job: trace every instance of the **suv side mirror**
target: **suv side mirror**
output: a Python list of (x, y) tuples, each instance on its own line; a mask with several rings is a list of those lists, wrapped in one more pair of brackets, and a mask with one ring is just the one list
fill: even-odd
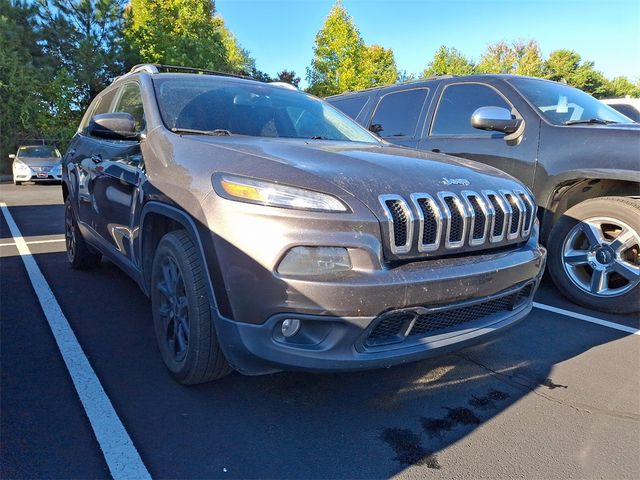
[(16, 155), (14, 154), (9, 154), (8, 158), (12, 160), (16, 158)]
[(481, 107), (474, 111), (471, 118), (471, 123), (472, 127), (483, 130), (502, 132), (506, 134), (510, 134), (516, 132), (522, 123), (521, 119), (514, 118), (509, 110), (501, 107), (489, 106), (485, 107)]
[(123, 112), (113, 112), (109, 113), (99, 114), (92, 117), (87, 127), (87, 134), (95, 137), (116, 140), (138, 140), (140, 136), (135, 127), (135, 120), (131, 114)]

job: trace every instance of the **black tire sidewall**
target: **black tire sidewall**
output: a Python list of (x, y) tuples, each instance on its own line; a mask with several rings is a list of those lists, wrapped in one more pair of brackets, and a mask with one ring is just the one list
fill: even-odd
[[(203, 298), (198, 294), (197, 283), (203, 280), (195, 278), (194, 271), (194, 265), (188, 261), (184, 245), (184, 239), (172, 232), (163, 237), (159, 243), (155, 253), (152, 269), (151, 282), (151, 294), (154, 328), (159, 349), (163, 360), (168, 369), (180, 383), (198, 383), (192, 381), (193, 375), (202, 359), (201, 355), (207, 355), (212, 333), (211, 322), (208, 298)], [(182, 275), (188, 303), (189, 338), (186, 355), (182, 361), (177, 362), (170, 351), (167, 344), (162, 320), (158, 312), (160, 299), (160, 294), (155, 286), (161, 273), (161, 264), (166, 255), (172, 256)]]
[(628, 313), (640, 311), (640, 285), (621, 295), (609, 297), (598, 297), (586, 292), (575, 284), (567, 274), (564, 267), (563, 256), (563, 246), (567, 236), (575, 226), (583, 220), (595, 217), (610, 217), (626, 224), (640, 234), (640, 201), (623, 197), (603, 197), (584, 201), (567, 210), (556, 223), (551, 232), (547, 245), (549, 252), (548, 266), (552, 279), (559, 290), (566, 296), (576, 303), (600, 311), (611, 313)]

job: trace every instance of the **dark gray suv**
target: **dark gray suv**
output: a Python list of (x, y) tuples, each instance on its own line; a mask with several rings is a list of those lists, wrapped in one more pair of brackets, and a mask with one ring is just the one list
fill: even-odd
[(294, 89), (200, 71), (196, 75), (183, 68), (142, 65), (115, 81), (92, 102), (64, 158), (63, 178), (68, 258), (74, 268), (96, 267), (103, 255), (121, 267), (150, 296), (157, 339), (162, 358), (179, 382), (190, 384), (220, 378), (233, 368), (250, 375), (288, 369), (339, 371), (391, 366), (473, 343), (526, 317), (545, 264), (545, 250), (539, 246), (534, 200), (526, 187), (501, 171), (466, 160), (396, 147), (384, 143), (327, 103)]
[(473, 75), (459, 77), (443, 76), (410, 83), (338, 95), (327, 99), (331, 103), (386, 140), (423, 151), (440, 152), (488, 164), (509, 173), (531, 188), (538, 202), (541, 225), (541, 242), (549, 248), (549, 269), (558, 288), (573, 301), (594, 309), (616, 313), (640, 311), (640, 125), (582, 91), (556, 82), (514, 75)]

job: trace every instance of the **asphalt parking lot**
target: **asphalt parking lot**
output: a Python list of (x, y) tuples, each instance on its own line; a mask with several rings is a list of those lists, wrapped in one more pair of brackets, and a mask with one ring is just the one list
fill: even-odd
[[(638, 317), (600, 314), (583, 309), (561, 299), (547, 278), (536, 297), (538, 305), (525, 321), (488, 343), (442, 357), (390, 369), (344, 374), (281, 373), (254, 378), (233, 374), (218, 382), (194, 387), (178, 386), (166, 371), (155, 343), (149, 302), (130, 279), (105, 259), (99, 269), (89, 272), (71, 271), (64, 252), (61, 186), (25, 185), (0, 184), (0, 202), (7, 205), (0, 218), (1, 391), (0, 444), (1, 478), (106, 478), (119, 475), (110, 468), (74, 385), (44, 313), (51, 305), (41, 306), (7, 221), (7, 212), (13, 220), (114, 409), (146, 471), (154, 478), (465, 478), (640, 478), (640, 341)], [(549, 312), (548, 307), (563, 309), (566, 313)]]

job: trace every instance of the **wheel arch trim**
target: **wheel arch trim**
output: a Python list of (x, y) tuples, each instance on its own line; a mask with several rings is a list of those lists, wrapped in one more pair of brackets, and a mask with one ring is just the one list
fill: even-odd
[(140, 218), (140, 237), (136, 243), (137, 256), (140, 260), (140, 267), (144, 281), (143, 289), (148, 296), (150, 293), (144, 272), (144, 256), (142, 235), (144, 231), (145, 223), (149, 214), (156, 214), (173, 220), (185, 228), (195, 243), (205, 272), (212, 306), (223, 315), (228, 318), (233, 318), (222, 275), (212, 239), (206, 242), (206, 248), (210, 250), (212, 255), (208, 258), (205, 254), (205, 245), (203, 241), (204, 227), (199, 228), (191, 216), (186, 212), (173, 206), (154, 201), (149, 201), (143, 207)]

